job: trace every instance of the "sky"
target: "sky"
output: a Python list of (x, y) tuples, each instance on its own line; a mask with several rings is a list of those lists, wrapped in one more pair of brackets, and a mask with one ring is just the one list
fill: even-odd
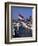
[(20, 14), (26, 19), (30, 16), (32, 16), (32, 8), (28, 7), (30, 8), (26, 7), (23, 7), (11, 6), (11, 13), (12, 19), (18, 19), (18, 15)]

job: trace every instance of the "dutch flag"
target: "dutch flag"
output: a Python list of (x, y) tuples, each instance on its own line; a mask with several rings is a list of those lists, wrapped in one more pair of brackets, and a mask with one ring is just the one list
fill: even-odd
[(23, 21), (24, 19), (24, 18), (21, 14), (19, 15), (18, 16), (19, 20)]

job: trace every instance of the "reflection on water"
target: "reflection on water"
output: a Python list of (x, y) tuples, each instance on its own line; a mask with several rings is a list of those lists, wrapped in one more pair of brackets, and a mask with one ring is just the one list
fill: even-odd
[(32, 37), (32, 29), (27, 29), (25, 28), (21, 25), (17, 31), (17, 27), (14, 27), (12, 31), (12, 37)]

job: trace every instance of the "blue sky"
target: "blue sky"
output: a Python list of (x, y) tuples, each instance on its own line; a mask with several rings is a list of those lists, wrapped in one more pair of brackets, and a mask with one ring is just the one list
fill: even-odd
[(29, 17), (30, 16), (32, 16), (32, 8), (28, 7), (30, 8), (24, 7), (19, 7), (15, 6), (13, 7), (12, 5), (11, 9), (11, 13), (12, 19), (15, 18), (13, 19), (18, 19), (18, 15), (21, 14), (23, 16), (24, 16), (25, 19)]

